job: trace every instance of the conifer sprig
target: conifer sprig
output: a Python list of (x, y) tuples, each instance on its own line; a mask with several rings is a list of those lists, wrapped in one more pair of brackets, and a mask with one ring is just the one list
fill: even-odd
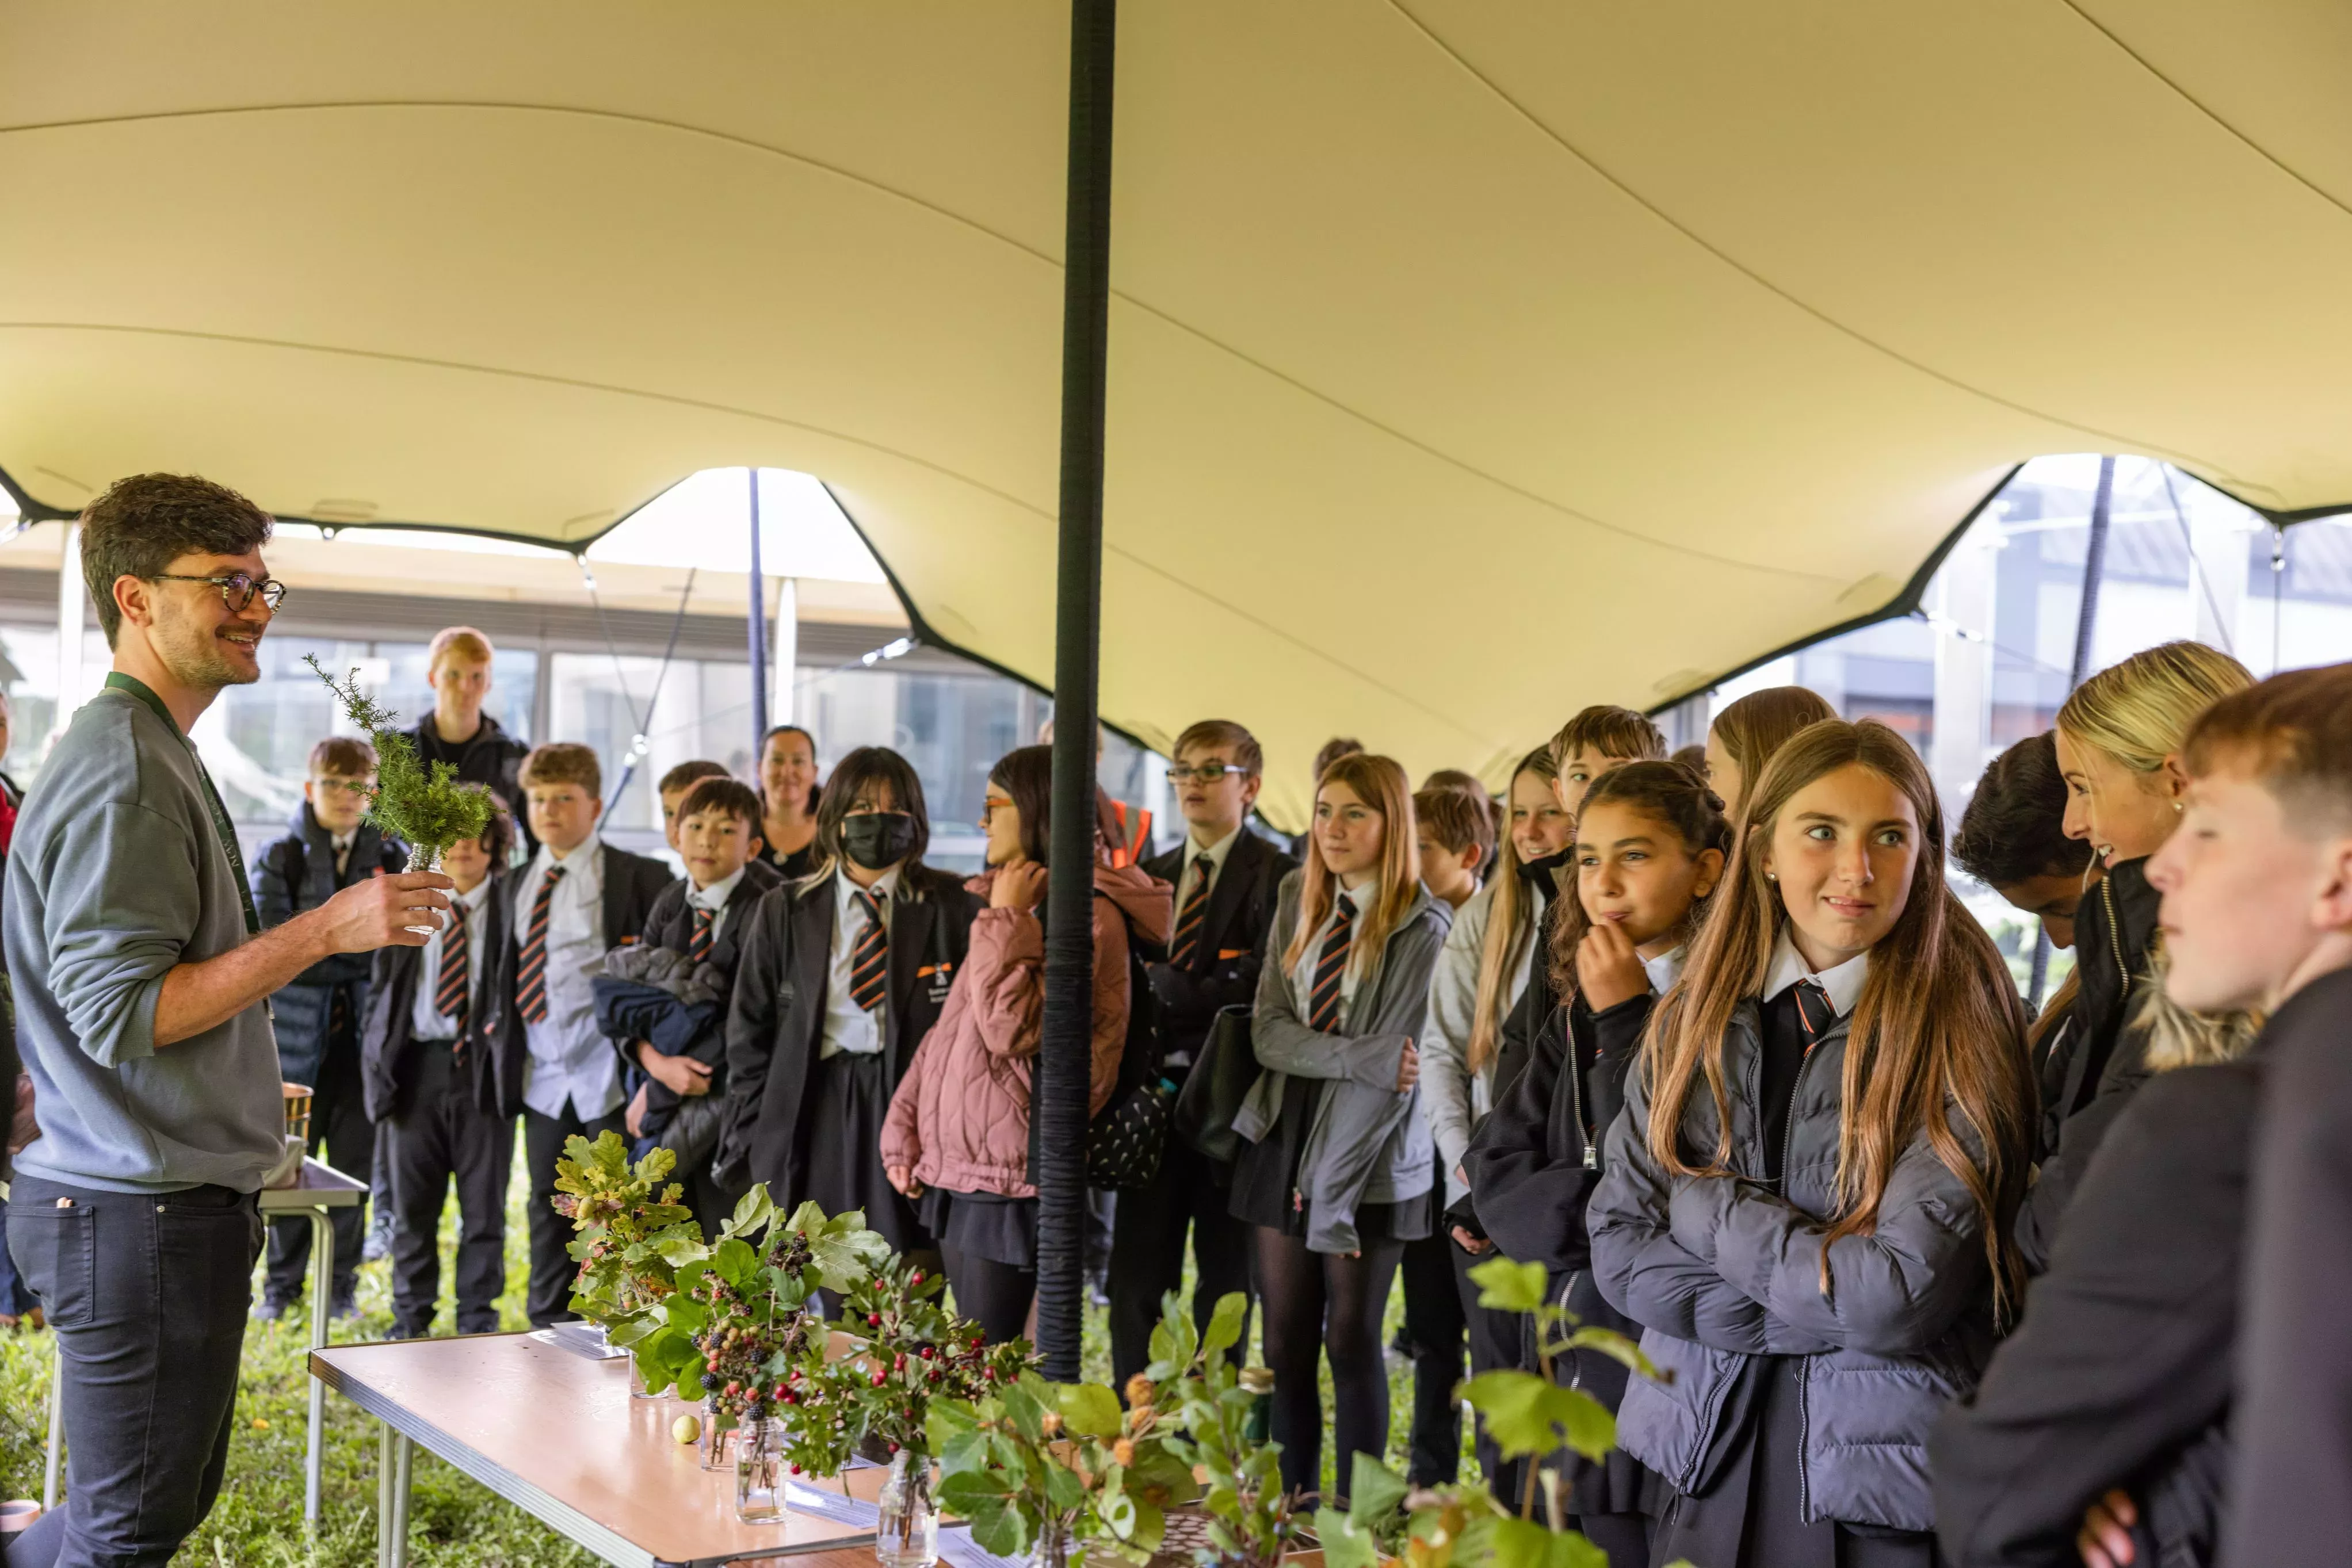
[(334, 695), (353, 725), (367, 735), (378, 756), (378, 781), (365, 815), (385, 835), (402, 840), (417, 852), (420, 865), (436, 865), (451, 844), (482, 836), (494, 806), (488, 790), (460, 781), (450, 763), (436, 760), (426, 769), (411, 737), (400, 728), (398, 716), (373, 701), (358, 687), (355, 668), (340, 683), (310, 654), (303, 658)]

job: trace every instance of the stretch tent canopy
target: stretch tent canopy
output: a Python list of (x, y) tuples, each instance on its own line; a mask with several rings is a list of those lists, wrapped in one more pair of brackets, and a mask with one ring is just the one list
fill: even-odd
[[(1943, 541), (2020, 459), (2046, 451), (2116, 450), (2168, 458), (2277, 517), (2352, 500), (2352, 9), (2317, 0), (1986, 0), (1962, 6), (1519, 0), (1129, 0), (1118, 37), (1101, 704), (1106, 718), (1155, 745), (1213, 712), (1247, 721), (1267, 743), (1273, 813), (1302, 817), (1307, 755), (1329, 734), (1354, 734), (1408, 764), (1504, 767), (1576, 704), (1668, 702), (1774, 650), (1906, 602)], [(403, 4), (14, 0), (0, 12), (0, 465), (37, 505), (73, 511), (118, 475), (159, 467), (207, 473), (289, 517), (357, 526), (407, 522), (582, 545), (689, 471), (739, 463), (805, 470), (828, 483), (934, 637), (1038, 682), (1052, 675), (1068, 11), (1061, 3)]]

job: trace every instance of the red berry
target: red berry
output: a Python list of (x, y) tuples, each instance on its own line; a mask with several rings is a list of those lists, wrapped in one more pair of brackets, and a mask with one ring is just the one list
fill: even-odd
[(802, 1467), (797, 1463), (793, 1463), (790, 1467), (790, 1472), (796, 1475), (802, 1473)]
[(919, 1354), (927, 1361), (933, 1358), (934, 1351), (932, 1346), (926, 1344), (919, 1348)]
[(900, 1451), (900, 1446), (894, 1441), (888, 1444), (888, 1451), (894, 1455)]
[(907, 1355), (901, 1352), (897, 1354), (894, 1364), (894, 1370), (902, 1370), (907, 1364)]
[(996, 1380), (996, 1373), (994, 1367), (983, 1368), (983, 1377), (991, 1383)]
[(881, 1322), (881, 1318), (878, 1312), (869, 1312), (866, 1320), (870, 1327), (878, 1327)]
[(919, 1286), (923, 1283), (925, 1277), (924, 1271), (916, 1269), (910, 1276), (910, 1285)]
[(799, 1402), (799, 1396), (795, 1393), (787, 1390), (780, 1392), (779, 1398), (783, 1404), (796, 1406)]
[(883, 1386), (887, 1381), (887, 1374), (878, 1371), (872, 1375), (871, 1382), (872, 1385), (877, 1387)]
[(740, 1384), (736, 1381), (730, 1381), (726, 1385), (725, 1392), (731, 1396), (740, 1394)]

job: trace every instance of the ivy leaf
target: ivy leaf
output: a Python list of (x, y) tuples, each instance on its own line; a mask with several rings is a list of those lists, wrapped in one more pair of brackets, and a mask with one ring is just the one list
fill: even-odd
[(1481, 1287), (1479, 1306), (1516, 1312), (1531, 1312), (1545, 1305), (1549, 1274), (1543, 1265), (1537, 1263), (1518, 1263), (1500, 1256), (1468, 1270), (1468, 1277)]
[(1358, 1524), (1374, 1528), (1396, 1517), (1409, 1491), (1408, 1482), (1366, 1452), (1354, 1452), (1347, 1517)]
[(1371, 1532), (1351, 1520), (1349, 1515), (1328, 1507), (1318, 1507), (1315, 1512), (1316, 1536), (1324, 1555), (1324, 1568), (1377, 1568), (1380, 1556), (1379, 1546)]
[(1517, 1519), (1496, 1519), (1488, 1533), (1491, 1568), (1610, 1568), (1607, 1554), (1574, 1531), (1556, 1532), (1539, 1524)]
[(1560, 1387), (1537, 1374), (1516, 1371), (1495, 1371), (1478, 1375), (1463, 1386), (1463, 1398), (1483, 1416), (1486, 1430), (1507, 1458), (1547, 1453), (1565, 1442), (1579, 1454), (1596, 1460), (1605, 1456), (1615, 1441), (1614, 1418), (1606, 1408), (1580, 1390)]
[(1118, 1435), (1123, 1420), (1117, 1397), (1108, 1388), (1090, 1384), (1052, 1385), (1067, 1431), (1073, 1435), (1107, 1438)]

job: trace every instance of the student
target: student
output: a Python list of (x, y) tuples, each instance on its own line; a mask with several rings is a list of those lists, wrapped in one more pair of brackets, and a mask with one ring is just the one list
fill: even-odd
[(528, 1214), (531, 1254), (527, 1314), (535, 1328), (564, 1319), (575, 1267), (567, 1251), (569, 1228), (550, 1206), (566, 1138), (623, 1132), (623, 1093), (615, 1053), (594, 1022), (593, 984), (611, 946), (641, 934), (656, 897), (671, 880), (662, 863), (604, 842), (598, 833), (602, 778), (597, 755), (583, 744), (552, 743), (532, 748), (519, 771), (539, 848), (511, 881), (508, 937), (499, 953), (497, 1018), (487, 1019), (496, 1103), (501, 1116), (520, 1116), (531, 1193)]
[(1318, 783), (1332, 763), (1346, 756), (1364, 754), (1365, 748), (1360, 741), (1352, 737), (1335, 737), (1325, 743), (1317, 752), (1313, 764), (1314, 777)]
[(469, 626), (454, 626), (438, 632), (428, 645), (426, 680), (435, 696), (434, 711), (409, 734), (428, 773), (434, 762), (449, 762), (460, 780), (486, 785), (506, 803), (520, 831), (522, 853), (536, 854), (537, 841), (530, 823), (520, 768), (530, 749), (524, 742), (505, 733), (496, 718), (482, 711), (492, 685), (495, 652), (488, 636)]
[(1798, 733), (1811, 724), (1838, 716), (1826, 700), (1806, 687), (1789, 685), (1761, 689), (1733, 701), (1712, 719), (1704, 750), (1704, 778), (1724, 803), (1732, 821), (1743, 821), (1745, 791), (1760, 775), (1764, 763)]
[[(974, 917), (966, 963), (955, 975), (943, 1014), (921, 1043), (891, 1099), (879, 1146), (887, 1180), (909, 1200), (940, 1249), (959, 1311), (979, 1322), (992, 1344), (1023, 1334), (1035, 1285), (1036, 1187), (1029, 1181), (1031, 1071), (1039, 1045), (1045, 954), (1042, 914), (1049, 857), (1052, 747), (1035, 745), (1008, 753), (990, 773), (982, 811), (988, 870), (966, 886), (988, 903)], [(1114, 866), (1108, 834), (1097, 827), (1093, 908), (1094, 959), (1089, 1115), (1101, 1111), (1114, 1090), (1129, 1031), (1130, 943), (1163, 946), (1171, 934), (1171, 889), (1134, 865)], [(1097, 822), (1110, 824), (1108, 799), (1097, 790)]]
[(1687, 768), (1697, 778), (1703, 780), (1706, 779), (1706, 749), (1703, 743), (1691, 743), (1675, 748), (1667, 759)]
[(394, 1339), (425, 1338), (437, 1312), (440, 1280), (438, 1233), (449, 1184), (455, 1180), (459, 1214), (455, 1260), (456, 1329), (461, 1334), (499, 1331), (498, 1300), (505, 1290), (506, 1201), (512, 1165), (514, 1121), (496, 1113), (483, 1024), (496, 1013), (491, 990), (510, 924), (510, 908), (499, 894), (509, 882), (514, 827), (501, 802), (495, 807), (483, 836), (450, 846), (439, 866), (457, 883), (449, 918), (420, 947), (393, 946), (375, 954), (362, 1054), (366, 1099), (388, 1172)]
[[(655, 1146), (667, 1146), (677, 1157), (671, 1178), (680, 1184), (707, 1236), (715, 1236), (748, 1185), (719, 1179), (712, 1168), (725, 1118), (726, 1026), (743, 942), (754, 906), (782, 880), (760, 857), (761, 799), (750, 787), (722, 774), (694, 781), (678, 805), (676, 846), (688, 871), (656, 897), (638, 943), (608, 953), (605, 976), (594, 982), (600, 1023), (620, 1050), (630, 1099), (623, 1121), (640, 1155)], [(709, 1014), (698, 1028), (682, 1025), (698, 1001)]]
[[(2082, 1176), (2046, 1273), (2034, 1283), (2024, 1324), (1996, 1355), (1973, 1406), (1947, 1415), (1933, 1447), (1939, 1534), (1958, 1565), (2062, 1564), (2191, 1568), (2219, 1561), (2239, 1301), (2242, 1265), (2259, 1105), (2279, 1049), (2307, 1031), (2340, 1052), (2345, 967), (2352, 950), (2352, 665), (2284, 674), (2221, 700), (2192, 723), (2179, 753), (2185, 781), (2179, 827), (2146, 863), (2147, 881), (2160, 894), (2167, 969), (2152, 1002), (2213, 1012), (2273, 1010), (2273, 1022), (2252, 1042), (2187, 1030), (2158, 1030), (2146, 1050), (2152, 1080), (2121, 1110)], [(2304, 1493), (2276, 1503), (2297, 1516), (2315, 1500)], [(2342, 1476), (2330, 1473), (2319, 1493), (2340, 1494)], [(2329, 1541), (2329, 1562), (2342, 1557), (2342, 1535)], [(2249, 1560), (2288, 1563), (2288, 1551)], [(2286, 1462), (2308, 1464), (2303, 1444)]]
[(763, 739), (759, 771), (763, 813), (761, 827), (765, 860), (782, 877), (789, 880), (808, 876), (815, 870), (821, 855), (815, 845), (815, 818), (821, 798), (814, 737), (804, 728), (788, 724), (772, 727)]
[(1909, 745), (1883, 724), (1826, 720), (1801, 731), (1749, 785), (1733, 866), (1677, 984), (1658, 1006), (1621, 1113), (1603, 1138), (1601, 1176), (1587, 1214), (1596, 1284), (1611, 1306), (1644, 1327), (1643, 1350), (1672, 1381), (1632, 1380), (1619, 1415), (1620, 1445), (1675, 1490), (1652, 1542), (1654, 1560), (1796, 1568), (1885, 1568), (1934, 1562), (1925, 1445), (1941, 1406), (1969, 1391), (1998, 1323), (2015, 1315), (2022, 1278), (2008, 1232), (2029, 1166), (2032, 1095), (2021, 1049), (2022, 1012), (2002, 957), (1944, 882), (1942, 819), (1931, 779)]
[[(2352, 1403), (2344, 1304), (2348, 1296), (2343, 1237), (2352, 1230), (2344, 1152), (2352, 1146), (2352, 1086), (2347, 1019), (2352, 1016), (2352, 665), (2276, 675), (2252, 694), (2220, 704), (2190, 740), (2190, 759), (2200, 783), (2176, 881), (2164, 875), (2165, 920), (2175, 963), (2167, 988), (2180, 1003), (2207, 1012), (2259, 1008), (2271, 1011), (2245, 1271), (2248, 1292), (2237, 1364), (2240, 1396), (2223, 1561), (2236, 1568), (2311, 1568), (2340, 1562), (2352, 1533), (2352, 1452), (2342, 1414)], [(2242, 917), (2230, 896), (2242, 885), (2260, 891), (2261, 919)], [(2211, 908), (2200, 898), (2210, 855)]]
[[(1188, 830), (1182, 844), (1142, 863), (1146, 873), (1171, 886), (1176, 915), (1168, 949), (1146, 964), (1163, 1033), (1163, 1074), (1181, 1088), (1203, 1049), (1219, 1011), (1254, 999), (1281, 878), (1295, 862), (1245, 826), (1263, 780), (1263, 756), (1255, 737), (1237, 722), (1212, 719), (1191, 724), (1176, 739), (1168, 778)], [(1181, 1287), (1188, 1230), (1194, 1267), (1193, 1313), (1203, 1326), (1223, 1294), (1251, 1291), (1249, 1228), (1231, 1214), (1231, 1166), (1212, 1163), (1172, 1134), (1165, 1142), (1158, 1181), (1148, 1187), (1118, 1194), (1110, 1257), (1109, 1327), (1115, 1386), (1144, 1368), (1164, 1293)]]
[[(678, 837), (678, 809), (688, 790), (705, 779), (730, 777), (726, 768), (716, 761), (695, 759), (677, 764), (662, 775), (656, 787), (661, 806), (665, 841), (672, 852), (681, 854)], [(761, 825), (755, 821), (755, 830)]]
[[(1580, 802), (1595, 779), (1609, 770), (1633, 761), (1664, 759), (1666, 748), (1662, 732), (1643, 715), (1612, 705), (1595, 705), (1580, 711), (1555, 735), (1548, 749), (1553, 770), (1550, 782), (1555, 801), (1571, 829)], [(1516, 1006), (1506, 1019), (1498, 1048), (1494, 1082), (1498, 1092), (1508, 1086), (1529, 1058), (1535, 1036), (1558, 1003), (1545, 965), (1535, 966)], [(1551, 919), (1561, 883), (1573, 878), (1565, 849), (1555, 861), (1544, 863), (1541, 873), (1548, 883), (1544, 917)]]
[(729, 1121), (719, 1165), (725, 1179), (740, 1186), (764, 1181), (780, 1204), (814, 1200), (830, 1215), (855, 1208), (901, 1253), (933, 1252), (936, 1241), (884, 1173), (879, 1143), (890, 1098), (948, 999), (954, 977), (964, 965), (979, 901), (953, 874), (928, 867), (929, 814), (919, 777), (902, 756), (885, 747), (860, 747), (841, 758), (821, 797), (816, 820), (817, 872), (761, 901), (747, 922), (727, 1030)]
[(2043, 1157), (2018, 1224), (2019, 1245), (2031, 1272), (2042, 1269), (2074, 1186), (2114, 1117), (2146, 1078), (2139, 1032), (2130, 1027), (2134, 994), (2147, 978), (2156, 934), (2158, 896), (2144, 877), (2146, 860), (2168, 840), (2179, 820), (2186, 782), (2179, 753), (2190, 722), (2212, 702), (2252, 683), (2240, 663), (2199, 643), (2174, 642), (2144, 651), (2091, 676), (2060, 708), (2054, 737), (2057, 762), (2069, 791), (2063, 823), (2066, 836), (2087, 842), (2104, 873), (2077, 912), (2076, 995), (2068, 1029), (2052, 1049), (2065, 1055), (2045, 1068), (2056, 1086), (2043, 1115), (2058, 1124), (2058, 1143)]
[[(340, 737), (320, 741), (311, 750), (302, 804), (285, 836), (266, 846), (252, 865), (253, 892), (265, 929), (322, 905), (344, 886), (405, 868), (406, 851), (362, 819), (375, 783), (376, 755), (364, 740)], [(282, 1074), (287, 1081), (312, 1086), (309, 1147), (346, 1175), (371, 1179), (375, 1166), (373, 1124), (366, 1111), (360, 1066), (360, 1032), (366, 1008), (370, 958), (365, 953), (324, 957), (270, 999)], [(264, 1294), (254, 1316), (275, 1321), (301, 1298), (308, 1274), (312, 1232), (307, 1217), (282, 1217), (271, 1221)], [(367, 1217), (362, 1205), (334, 1212), (335, 1246), (331, 1312), (337, 1319), (356, 1316), (355, 1286)]]
[[(1640, 1327), (1613, 1310), (1594, 1286), (1584, 1214), (1600, 1173), (1600, 1141), (1623, 1104), (1625, 1080), (1656, 998), (1671, 988), (1724, 871), (1731, 836), (1718, 800), (1691, 769), (1678, 763), (1636, 762), (1604, 774), (1585, 796), (1575, 833), (1576, 894), (1555, 924), (1547, 957), (1555, 991), (1564, 998), (1538, 1035), (1531, 1061), (1472, 1141), (1463, 1161), (1488, 1232), (1514, 1260), (1545, 1265), (1551, 1291), (1583, 1323), (1638, 1334)], [(1615, 1568), (1647, 1568), (1651, 1522), (1663, 1510), (1664, 1493), (1656, 1474), (1621, 1452), (1594, 1466), (1570, 1458), (1568, 1511)], [(1615, 1408), (1622, 1399), (1627, 1371), (1607, 1356), (1579, 1351), (1554, 1365), (1555, 1375)]]
[[(1463, 1377), (1465, 1335), (1470, 1327), (1459, 1283), (1461, 1270), (1470, 1260), (1441, 1221), (1428, 1236), (1406, 1243), (1400, 1265), (1405, 1306), (1400, 1343), (1413, 1364), (1414, 1402), (1409, 1449), (1409, 1478), (1423, 1486), (1452, 1481), (1457, 1478), (1461, 1447), (1457, 1387)], [(1480, 870), (1493, 852), (1495, 836), (1485, 789), (1470, 779), (1472, 791), (1444, 782), (1439, 773), (1412, 798), (1423, 885), (1446, 907), (1458, 931), (1463, 909), (1481, 894)], [(1500, 1316), (1475, 1307), (1475, 1293), (1468, 1311), (1479, 1313), (1481, 1332), (1494, 1339), (1498, 1330), (1487, 1318)], [(1421, 1110), (1434, 1130), (1433, 1096), (1424, 1091)], [(1434, 1061), (1435, 1049), (1423, 1033), (1424, 1066)], [(1442, 969), (1454, 940), (1451, 929), (1437, 966)], [(1440, 1171), (1450, 1172), (1459, 1155), (1440, 1158)]]
[(1318, 784), (1306, 865), (1282, 881), (1269, 952), (1254, 1009), (1253, 1042), (1261, 1071), (1234, 1124), (1244, 1141), (1235, 1166), (1233, 1213), (1255, 1226), (1265, 1357), (1275, 1376), (1272, 1426), (1286, 1488), (1312, 1494), (1319, 1485), (1323, 1427), (1318, 1368), (1327, 1353), (1335, 1387), (1339, 1474), (1349, 1475), (1353, 1452), (1383, 1456), (1390, 1419), (1380, 1320), (1406, 1244), (1434, 1233), (1439, 1212), (1433, 1143), (1418, 1105), (1416, 1037), (1426, 1016), (1429, 981), (1451, 917), (1421, 883), (1411, 796), (1403, 770), (1392, 758), (1359, 753), (1331, 762)]
[[(2087, 843), (2064, 833), (2066, 786), (2058, 768), (2053, 736), (2046, 732), (2016, 743), (1987, 767), (1965, 811), (1951, 848), (1953, 862), (2019, 910), (2035, 916), (2054, 948), (2074, 946), (2075, 915), (2088, 882), (2099, 874)], [(2057, 1147), (2065, 1055), (2062, 1033), (2077, 995), (2078, 971), (2070, 969), (2067, 979), (2033, 1021), (2028, 1041), (2042, 1109), (2036, 1156), (2045, 1157)]]

